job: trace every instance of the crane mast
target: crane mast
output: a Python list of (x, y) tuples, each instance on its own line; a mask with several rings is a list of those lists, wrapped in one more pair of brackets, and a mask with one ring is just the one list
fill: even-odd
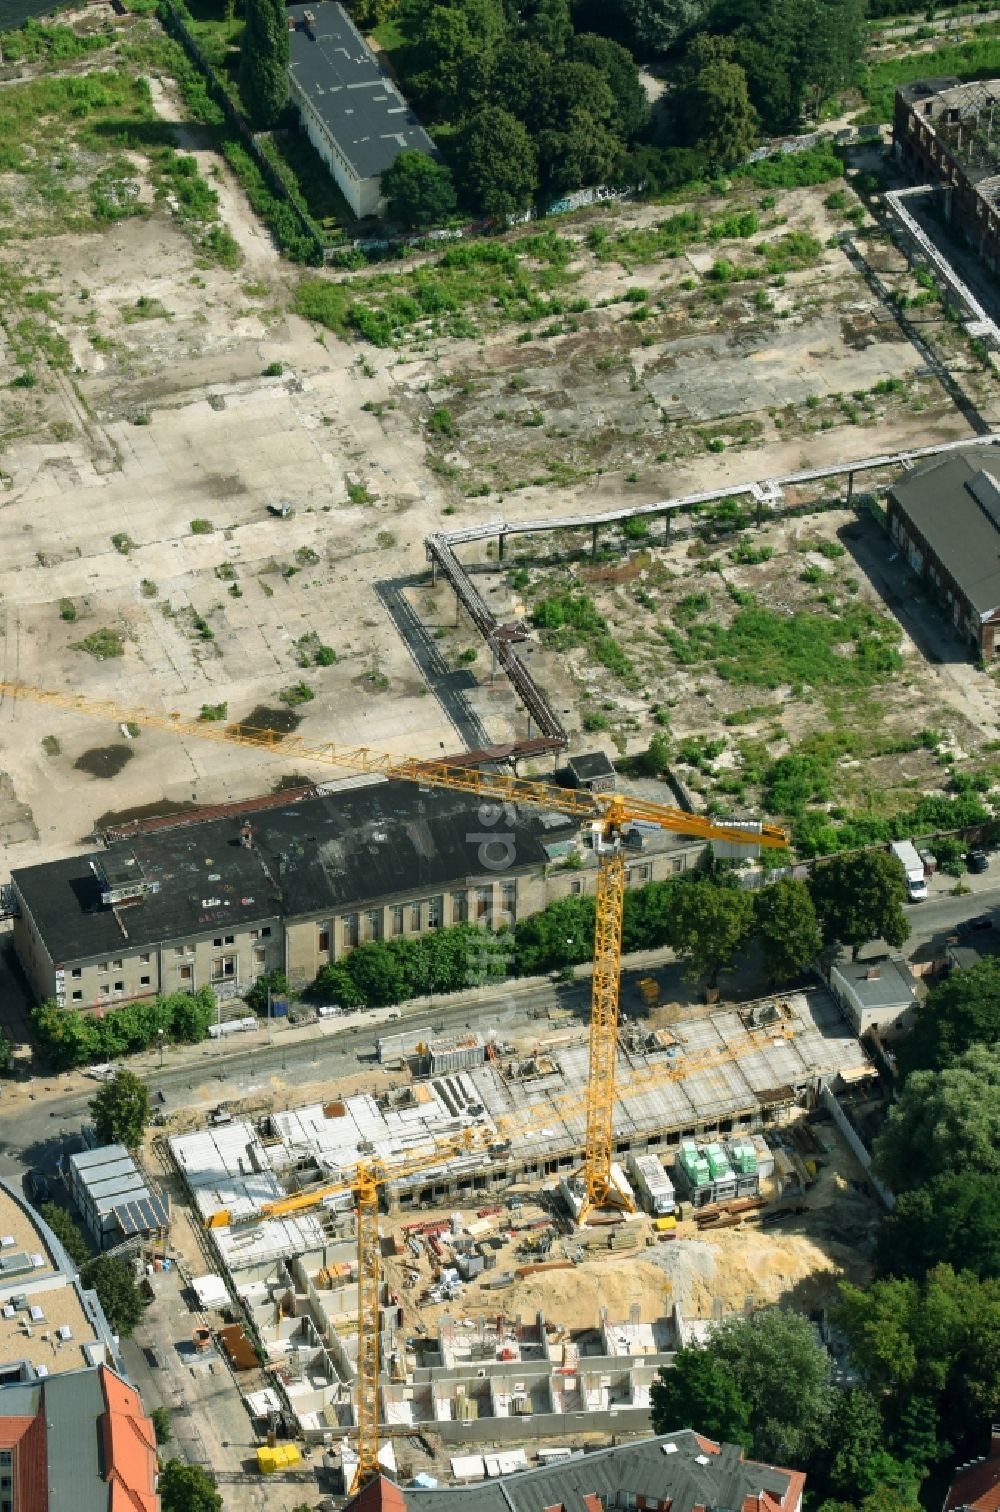
[[(598, 861), (584, 1164), (581, 1173), (585, 1195), (579, 1221), (601, 1207), (631, 1208), (631, 1202), (613, 1181), (614, 1115), (625, 871), (623, 837), (631, 824), (706, 839), (774, 847), (787, 845), (786, 832), (774, 826), (729, 824), (632, 796), (565, 789), (513, 774), (329, 743), (309, 745), (304, 740), (240, 724), (218, 725), (146, 708), (125, 708), (115, 701), (0, 680), (0, 696), (27, 699), (99, 719), (140, 724), (194, 737), (274, 751), (323, 764), (514, 804), (557, 811), (590, 825)], [(321, 1201), (324, 1192), (351, 1189), (357, 1208), (358, 1284), (358, 1465), (351, 1492), (355, 1492), (378, 1473), (378, 1405), (380, 1310), (380, 1253), (378, 1229), (379, 1184), (401, 1172), (362, 1160), (350, 1182), (265, 1205), (275, 1215)], [(209, 1227), (228, 1224), (228, 1212), (210, 1216)]]

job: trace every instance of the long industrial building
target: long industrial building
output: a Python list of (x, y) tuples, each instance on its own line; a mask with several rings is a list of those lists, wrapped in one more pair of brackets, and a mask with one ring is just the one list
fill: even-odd
[[(293, 794), (276, 806), (273, 796), (219, 810), (211, 819), (181, 813), (112, 838), (103, 850), (12, 871), (15, 948), (37, 998), (80, 1009), (104, 1009), (125, 1002), (209, 986), (222, 1001), (242, 995), (267, 971), (283, 970), (294, 988), (309, 984), (320, 969), (365, 941), (417, 936), (445, 925), (470, 922), (495, 929), (512, 923), (562, 897), (593, 890), (596, 859), (578, 840), (578, 825), (558, 812), (483, 804), (462, 794), (424, 789), (406, 781), (378, 781)], [(703, 845), (666, 834), (653, 837), (628, 864), (630, 886), (668, 877), (696, 864)]]

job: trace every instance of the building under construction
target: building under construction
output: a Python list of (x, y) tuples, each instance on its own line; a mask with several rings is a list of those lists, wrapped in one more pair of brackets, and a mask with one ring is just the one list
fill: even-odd
[[(578, 1167), (585, 1139), (586, 1046), (572, 1045), (519, 1058), (495, 1053), (478, 1065), (421, 1078), (419, 1043), (413, 1051), (419, 1079), (381, 1094), (365, 1094), (271, 1115), (259, 1126), (245, 1121), (172, 1139), (171, 1146), (203, 1221), (227, 1214), (214, 1235), (228, 1269), (236, 1273), (271, 1257), (300, 1253), (321, 1243), (338, 1208), (351, 1208), (350, 1192), (281, 1217), (265, 1216), (265, 1205), (316, 1183), (347, 1182), (360, 1159), (375, 1159), (387, 1168), (418, 1164), (420, 1168), (386, 1181), (383, 1200), (390, 1211), (452, 1204), (460, 1208), (513, 1184), (539, 1182), (567, 1175)], [(843, 1088), (875, 1074), (828, 992), (818, 988), (711, 1013), (658, 1031), (631, 1024), (621, 1034), (613, 1124), (617, 1156), (657, 1151), (669, 1168), (685, 1141), (739, 1140), (742, 1135), (782, 1122), (813, 1101), (821, 1082)], [(435, 1148), (462, 1140), (475, 1147), (434, 1161)]]
[(893, 141), (898, 158), (916, 182), (941, 188), (945, 219), (961, 231), (994, 274), (1000, 262), (1000, 80), (963, 83), (956, 77), (926, 79), (903, 85), (896, 90)]

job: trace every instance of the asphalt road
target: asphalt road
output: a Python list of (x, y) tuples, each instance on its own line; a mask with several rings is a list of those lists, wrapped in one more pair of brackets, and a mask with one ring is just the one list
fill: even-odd
[[(251, 1035), (170, 1051), (161, 1070), (153, 1054), (129, 1062), (155, 1094), (163, 1093), (162, 1108), (168, 1113), (195, 1106), (205, 1109), (264, 1090), (271, 1078), (308, 1069), (308, 1080), (366, 1078), (376, 1089), (383, 1074), (375, 1058), (375, 1042), (382, 1035), (426, 1025), (438, 1033), (489, 1028), (503, 1037), (523, 1036), (533, 1022), (567, 1009), (583, 1032), (591, 987), (586, 979), (570, 984), (501, 985), (493, 995), (405, 1007), (398, 1021), (390, 1021), (386, 1010), (359, 1013), (297, 1029), (275, 1029), (270, 1046), (263, 1028)], [(0, 1104), (0, 1176), (19, 1182), (30, 1167), (54, 1174), (59, 1157), (79, 1147), (80, 1132), (98, 1083), (73, 1077), (37, 1078), (28, 1088), (5, 1089)], [(936, 949), (964, 918), (991, 912), (1000, 927), (1000, 859), (995, 872), (963, 879), (972, 891), (959, 897), (951, 896), (952, 879), (935, 877), (927, 901), (906, 907), (912, 933), (904, 951), (907, 956), (925, 955), (931, 942)], [(641, 965), (633, 959), (623, 981), (623, 1006), (632, 1003), (635, 979), (649, 969), (651, 957)], [(877, 940), (861, 951), (862, 958), (883, 953), (888, 948)], [(654, 969), (661, 978), (676, 972), (664, 959)]]

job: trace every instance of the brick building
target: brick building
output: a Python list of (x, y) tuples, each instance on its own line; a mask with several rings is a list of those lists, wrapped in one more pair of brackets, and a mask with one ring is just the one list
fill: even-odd
[(942, 188), (944, 217), (964, 235), (994, 273), (1000, 264), (1000, 80), (963, 83), (953, 76), (916, 81), (896, 89), (893, 138), (897, 158), (917, 183), (930, 183)]
[(904, 554), (909, 565), (942, 608), (957, 634), (971, 645), (976, 654), (989, 658), (994, 656), (1000, 616), (1000, 481), (984, 464), (993, 460), (974, 447), (939, 456), (910, 472), (892, 486), (887, 495), (887, 524), (891, 538)]

